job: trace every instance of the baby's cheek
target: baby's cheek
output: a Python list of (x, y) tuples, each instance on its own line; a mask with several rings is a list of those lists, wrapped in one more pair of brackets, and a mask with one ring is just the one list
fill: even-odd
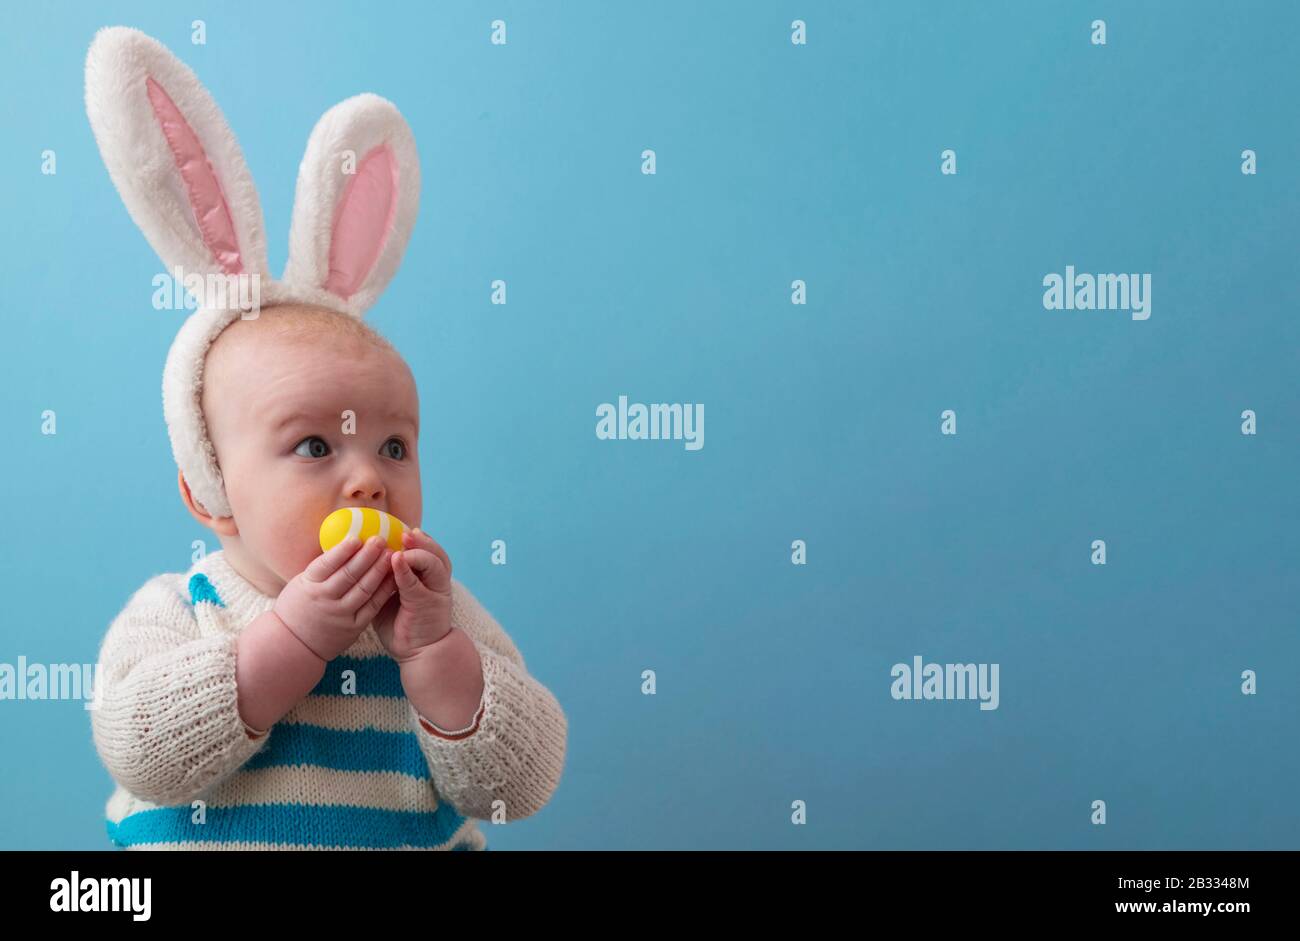
[(320, 553), (319, 545), (299, 540), (294, 540), (291, 545), (282, 542), (277, 548), (274, 554), (276, 574), (286, 582), (302, 572)]

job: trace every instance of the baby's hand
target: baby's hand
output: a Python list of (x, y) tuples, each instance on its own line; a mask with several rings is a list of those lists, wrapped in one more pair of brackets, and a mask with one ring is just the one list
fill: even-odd
[(426, 532), (416, 529), (403, 532), (404, 551), (392, 555), (391, 564), (399, 595), (391, 600), (375, 620), (374, 625), (377, 636), (393, 658), (400, 662), (411, 659), (424, 648), (442, 639), (451, 629), (451, 562), (446, 552)]
[(363, 547), (358, 537), (350, 537), (312, 561), (304, 571), (289, 581), (276, 599), (273, 611), (292, 633), (323, 660), (332, 660), (351, 646), (397, 589), (389, 560), (392, 554), (382, 539), (375, 535)]

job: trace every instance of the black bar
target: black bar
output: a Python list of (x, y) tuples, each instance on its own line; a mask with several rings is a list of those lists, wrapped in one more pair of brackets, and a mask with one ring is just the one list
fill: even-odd
[(1105, 918), (1151, 924), (1193, 920), (1230, 927), (1253, 915), (1284, 914), (1300, 852), (1130, 852), (612, 851), (447, 853), (295, 852), (8, 852), (0, 853), (0, 911), (7, 916), (145, 924), (143, 896), (120, 896), (118, 912), (51, 911), (51, 900), (69, 904), (75, 870), (80, 907), (98, 897), (102, 878), (149, 879), (148, 924), (195, 927), (246, 926), (256, 910), (258, 924), (335, 927), (347, 922), (375, 925), (416, 912), (416, 924), (437, 912), (479, 913), (473, 919), (536, 918), (550, 931), (563, 912), (580, 909), (589, 914), (609, 906), (655, 920), (702, 906), (742, 922), (795, 911), (854, 913), (864, 928), (892, 918), (988, 925)]

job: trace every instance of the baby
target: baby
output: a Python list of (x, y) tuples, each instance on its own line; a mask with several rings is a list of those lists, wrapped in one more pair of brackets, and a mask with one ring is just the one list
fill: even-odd
[[(530, 676), (514, 643), (467, 589), (453, 578), (449, 554), (418, 526), (424, 514), (418, 460), (419, 402), (412, 372), (393, 346), (361, 319), (396, 272), (419, 206), (419, 163), (410, 129), (393, 104), (370, 94), (344, 100), (318, 120), (300, 166), (285, 274), (279, 281), (268, 274), (260, 205), (238, 145), (206, 89), (163, 45), (135, 30), (115, 26), (96, 35), (85, 64), (87, 111), (106, 166), (133, 217), (171, 272), (195, 274), (200, 309), (183, 320), (164, 367), (163, 402), (183, 503), (222, 543), (187, 571), (155, 575), (136, 591), (111, 624), (100, 648), (92, 723), (95, 746), (118, 787), (107, 804), (108, 832), (116, 846), (154, 849), (487, 849), (474, 818), (503, 823), (533, 814), (550, 801), (562, 773), (567, 737), (566, 716), (550, 691)], [(363, 545), (355, 536), (321, 553), (319, 524), (345, 506), (380, 509), (410, 525), (397, 552), (375, 536)], [(240, 291), (214, 292), (224, 278), (239, 282)], [(247, 308), (234, 296), (266, 299)]]
[(108, 827), (115, 844), (153, 848), (487, 848), (472, 818), (511, 820), (533, 814), (550, 799), (562, 769), (567, 728), (563, 712), (549, 691), (531, 678), (509, 636), (452, 575), (447, 553), (418, 528), (404, 535), (405, 550), (393, 553), (375, 536), (363, 547), (355, 537), (321, 554), (316, 525), (339, 506), (373, 506), (412, 524), (422, 518), (416, 385), (406, 364), (389, 343), (360, 321), (322, 308), (283, 304), (227, 326), (207, 353), (201, 402), (234, 515), (214, 518), (193, 496), (179, 474), (181, 496), (193, 516), (216, 533), (223, 547), (199, 560), (187, 574), (158, 574), (139, 590), (111, 626), (100, 651), (103, 690), (92, 724), (99, 754), (120, 787), (108, 804)]

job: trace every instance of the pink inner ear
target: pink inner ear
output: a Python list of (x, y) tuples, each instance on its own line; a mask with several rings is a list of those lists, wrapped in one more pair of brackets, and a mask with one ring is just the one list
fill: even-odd
[(386, 143), (370, 149), (347, 184), (335, 211), (329, 254), (329, 272), (324, 288), (346, 300), (359, 289), (375, 265), (391, 231), (397, 203), (398, 166), (391, 148)]
[(186, 187), (188, 198), (202, 239), (224, 272), (231, 274), (242, 274), (243, 267), (233, 220), (219, 182), (205, 151), (197, 136), (167, 93), (151, 76), (146, 78), (148, 97)]

